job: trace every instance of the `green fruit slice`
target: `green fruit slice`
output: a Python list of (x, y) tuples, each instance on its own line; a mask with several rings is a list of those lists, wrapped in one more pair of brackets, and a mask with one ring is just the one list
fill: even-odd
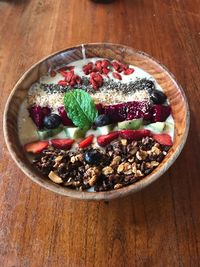
[(165, 122), (155, 122), (157, 123), (152, 123), (144, 126), (144, 129), (147, 129), (153, 132), (154, 133), (162, 133), (164, 129), (165, 125)]
[(61, 127), (57, 127), (59, 128), (48, 130), (37, 130), (37, 133), (40, 140), (44, 140), (57, 135), (64, 129)]
[(143, 122), (143, 121), (142, 117), (141, 119), (136, 119), (125, 121), (119, 122), (118, 124), (118, 128), (122, 130), (128, 130), (128, 129), (132, 130), (136, 130), (140, 128)]
[(105, 135), (109, 133), (111, 131), (112, 131), (115, 125), (113, 124), (108, 124), (110, 125), (100, 126), (102, 127), (97, 127), (97, 131), (99, 131), (101, 135)]
[(65, 127), (64, 130), (66, 134), (66, 136), (73, 139), (77, 139), (85, 137), (85, 135), (87, 131), (76, 127)]
[(172, 132), (174, 129), (174, 124), (169, 122), (165, 122), (165, 124), (164, 131), (167, 132)]

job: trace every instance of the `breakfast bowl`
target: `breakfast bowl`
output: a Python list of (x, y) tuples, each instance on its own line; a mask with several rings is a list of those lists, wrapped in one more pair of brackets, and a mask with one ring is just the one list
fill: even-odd
[[(21, 170), (33, 181), (45, 188), (64, 196), (85, 200), (108, 200), (128, 195), (142, 189), (163, 175), (174, 162), (182, 150), (187, 138), (189, 127), (189, 110), (187, 100), (183, 90), (172, 75), (164, 66), (148, 55), (127, 46), (115, 44), (96, 43), (75, 46), (53, 54), (39, 61), (26, 71), (13, 88), (6, 105), (4, 115), (4, 135), (8, 149), (13, 159)], [(24, 103), (28, 103), (28, 107), (24, 108)]]

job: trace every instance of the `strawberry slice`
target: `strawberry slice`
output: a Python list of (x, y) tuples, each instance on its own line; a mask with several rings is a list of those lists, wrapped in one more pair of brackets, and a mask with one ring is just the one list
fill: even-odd
[(32, 142), (24, 145), (24, 148), (26, 152), (28, 152), (36, 154), (41, 152), (46, 148), (47, 148), (49, 143), (47, 142), (49, 141), (35, 141), (37, 142)]
[(97, 137), (97, 143), (101, 146), (105, 146), (107, 145), (112, 141), (117, 138), (118, 138), (119, 134), (119, 132), (117, 131), (113, 132), (112, 132), (106, 135), (104, 135)]
[(150, 134), (152, 133), (148, 130), (146, 129), (144, 130), (121, 130), (120, 132), (120, 136), (123, 138), (130, 140), (139, 140), (143, 138), (144, 137), (152, 135)]
[(69, 149), (71, 148), (73, 143), (74, 143), (74, 140), (72, 139), (53, 139), (50, 141), (53, 147), (60, 149)]
[(170, 135), (166, 134), (153, 134), (153, 138), (159, 143), (162, 145), (171, 146), (173, 145), (173, 143)]
[(79, 143), (79, 148), (85, 148), (92, 144), (92, 143), (94, 136), (95, 135), (91, 135), (87, 137)]

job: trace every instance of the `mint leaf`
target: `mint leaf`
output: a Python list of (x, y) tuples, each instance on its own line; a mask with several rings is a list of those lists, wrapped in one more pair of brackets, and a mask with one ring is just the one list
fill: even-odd
[(93, 100), (90, 95), (86, 92), (80, 89), (78, 89), (65, 93), (64, 99), (64, 103), (65, 109), (69, 117), (73, 122), (76, 126), (82, 129), (89, 129), (94, 121), (98, 115), (98, 112), (93, 101)]

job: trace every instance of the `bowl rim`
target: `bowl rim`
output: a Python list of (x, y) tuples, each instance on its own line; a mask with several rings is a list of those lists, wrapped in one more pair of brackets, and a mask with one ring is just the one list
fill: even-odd
[[(178, 82), (175, 77), (168, 68), (158, 61), (158, 60), (146, 53), (128, 46), (122, 44), (112, 43), (96, 42), (98, 43), (88, 43), (67, 47), (65, 49), (59, 50), (43, 58), (35, 63), (23, 73), (14, 86), (10, 93), (5, 105), (3, 117), (3, 130), (5, 142), (7, 146), (9, 152), (12, 158), (21, 171), (34, 182), (46, 189), (50, 191), (66, 197), (69, 197), (82, 200), (102, 200), (106, 201), (111, 200), (116, 198), (120, 198), (136, 192), (144, 188), (152, 183), (164, 174), (171, 166), (175, 161), (180, 154), (186, 142), (188, 136), (190, 124), (190, 114), (189, 105), (184, 91), (182, 87)], [(93, 192), (77, 191), (72, 189), (64, 188), (55, 184), (48, 184), (39, 180), (35, 178), (36, 176), (17, 156), (15, 152), (10, 143), (9, 139), (7, 123), (7, 115), (9, 111), (9, 106), (13, 96), (16, 91), (18, 86), (26, 77), (28, 73), (38, 65), (54, 56), (61, 54), (69, 50), (76, 49), (84, 46), (88, 47), (97, 46), (105, 45), (114, 47), (118, 47), (126, 49), (131, 49), (132, 53), (138, 54), (147, 58), (157, 64), (167, 72), (174, 84), (178, 87), (181, 92), (182, 96), (184, 100), (186, 111), (186, 124), (184, 131), (182, 135), (181, 141), (176, 149), (166, 163), (156, 172), (146, 176), (137, 182), (125, 187), (123, 187), (117, 190), (113, 190), (100, 192)]]

